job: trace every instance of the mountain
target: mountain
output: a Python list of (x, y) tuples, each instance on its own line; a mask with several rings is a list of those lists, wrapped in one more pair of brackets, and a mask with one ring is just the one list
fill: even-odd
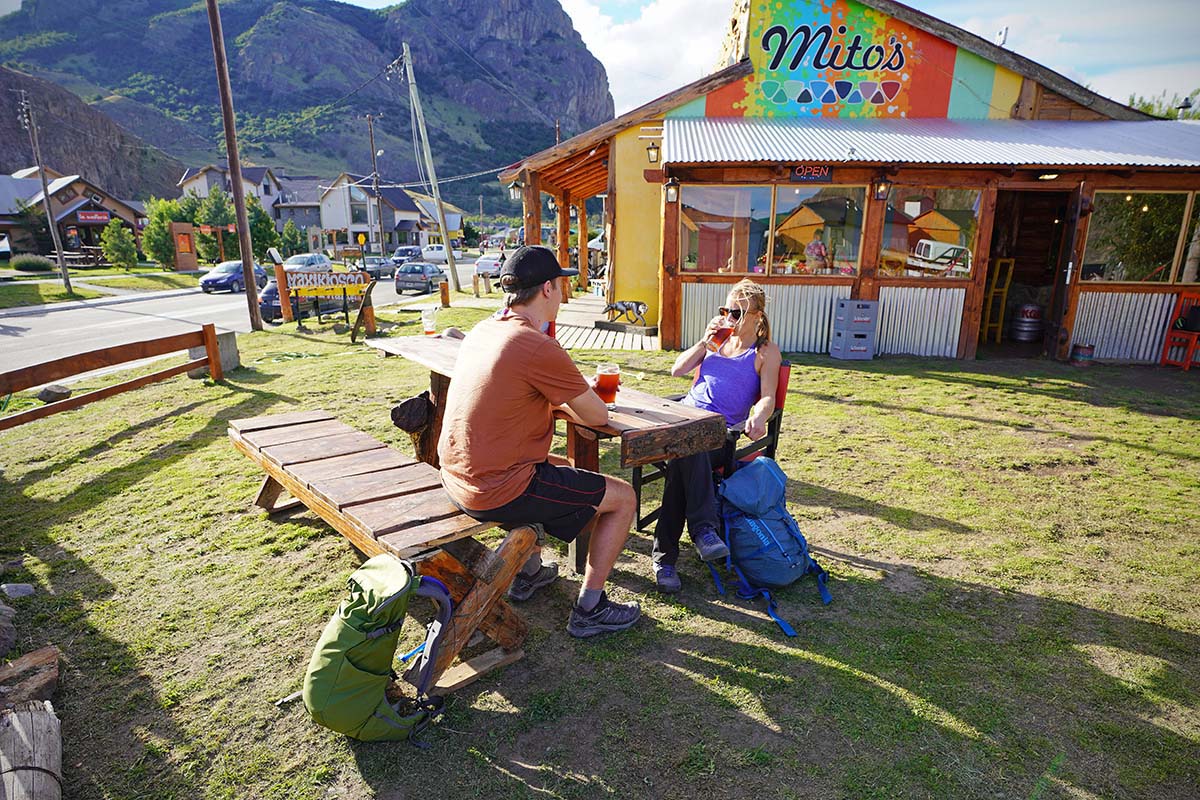
[(65, 89), (43, 80), (0, 67), (0, 175), (35, 165), (27, 132), (19, 125), (16, 110), (17, 89), (28, 92), (38, 126), (42, 154), (46, 165), (64, 174), (78, 174), (122, 199), (145, 199), (151, 195), (174, 196), (178, 192), (176, 185), (184, 164), (133, 135)]
[[(381, 115), (375, 127), (381, 174), (390, 179), (418, 180), (407, 83), (389, 68), (408, 42), (440, 178), (502, 167), (553, 143), (556, 120), (565, 138), (613, 117), (613, 105), (604, 68), (589, 52), (557, 0), (413, 0), (386, 9), (370, 10), (328, 0), (225, 0), (220, 4), (243, 159), (304, 174), (371, 171), (365, 114)], [(194, 163), (220, 158), (222, 135), (205, 2), (183, 0), (24, 0), (20, 10), (0, 19), (0, 60), (63, 85), (151, 142)], [(503, 202), (503, 190), (490, 175), (444, 187), (449, 199), (473, 209), (477, 193), (489, 195), (489, 205)]]

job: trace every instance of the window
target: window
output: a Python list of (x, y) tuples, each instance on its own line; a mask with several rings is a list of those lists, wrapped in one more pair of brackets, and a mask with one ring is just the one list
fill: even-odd
[(360, 224), (365, 225), (369, 222), (367, 196), (360, 188), (354, 186), (349, 187), (350, 206), (351, 224)]
[(1177, 281), (1183, 283), (1195, 283), (1200, 282), (1200, 192), (1193, 196), (1193, 203), (1192, 214), (1188, 232), (1182, 248), (1181, 264)]
[[(1097, 192), (1088, 227), (1087, 240), (1080, 278), (1085, 281), (1171, 282), (1176, 262), (1181, 258), (1181, 232), (1189, 196), (1184, 192), (1167, 193)], [(1191, 280), (1196, 281), (1194, 265)]]
[(681, 191), (681, 231), (684, 257), (683, 270), (692, 272), (765, 273), (772, 193), (770, 187), (699, 186), (685, 184)]
[(980, 190), (893, 186), (888, 196), (880, 258), (879, 275), (884, 276), (967, 278), (971, 276), (981, 194)]
[(781, 185), (776, 190), (775, 224), (772, 265), (772, 274), (827, 274), (856, 275), (859, 268), (865, 194), (864, 187), (818, 187)]

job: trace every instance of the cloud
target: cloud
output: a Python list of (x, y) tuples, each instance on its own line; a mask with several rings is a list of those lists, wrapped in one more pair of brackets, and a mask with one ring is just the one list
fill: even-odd
[(617, 21), (594, 0), (562, 0), (562, 4), (589, 49), (605, 66), (618, 115), (693, 81), (713, 71), (733, 4), (731, 0), (651, 0), (625, 22)]

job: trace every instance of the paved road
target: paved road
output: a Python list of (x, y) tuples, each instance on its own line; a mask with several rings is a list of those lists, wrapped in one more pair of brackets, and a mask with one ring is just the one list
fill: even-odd
[[(219, 331), (249, 332), (249, 318), (244, 294), (221, 293), (206, 295), (197, 289), (186, 294), (161, 295), (113, 302), (101, 300), (58, 305), (54, 304), (0, 312), (0, 373), (97, 348), (195, 330), (200, 324), (213, 323)], [(378, 307), (397, 300), (391, 280), (383, 280), (376, 288), (372, 298)], [(473, 260), (459, 265), (459, 273), (465, 287), (469, 287)], [(413, 298), (411, 291), (404, 298)]]

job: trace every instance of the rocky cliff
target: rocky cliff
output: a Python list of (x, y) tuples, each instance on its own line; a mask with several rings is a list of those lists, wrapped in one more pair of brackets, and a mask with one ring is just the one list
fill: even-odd
[[(367, 172), (371, 167), (364, 114), (382, 115), (376, 127), (376, 148), (384, 150), (380, 171), (402, 180), (417, 178), (407, 86), (398, 76), (386, 77), (386, 69), (409, 43), (439, 172), (450, 175), (503, 166), (553, 143), (556, 120), (565, 138), (613, 117), (613, 105), (603, 67), (588, 51), (557, 0), (413, 0), (378, 12), (327, 0), (222, 0), (221, 9), (244, 160), (308, 173)], [(21, 10), (0, 19), (0, 60), (59, 82), (162, 147), (195, 163), (207, 142), (210, 161), (219, 157), (221, 130), (205, 5), (187, 0), (24, 0)], [(474, 199), (477, 192), (501, 197), (500, 187), (485, 179), (448, 188), (460, 203)], [(11, 100), (0, 97), (0, 115)]]
[(78, 174), (123, 199), (144, 199), (151, 195), (174, 196), (183, 164), (128, 132), (70, 92), (46, 81), (0, 67), (0, 136), (0, 174), (10, 174), (16, 170), (35, 165), (27, 132), (19, 125), (15, 106), (16, 90), (25, 89), (29, 94), (39, 129), (39, 139), (45, 164), (65, 174)]

